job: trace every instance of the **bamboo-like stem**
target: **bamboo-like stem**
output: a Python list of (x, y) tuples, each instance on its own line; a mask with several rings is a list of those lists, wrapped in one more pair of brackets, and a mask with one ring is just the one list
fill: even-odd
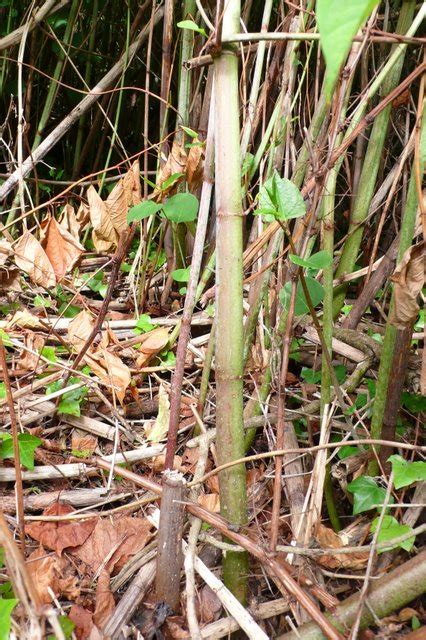
[[(93, 62), (92, 57), (95, 46), (96, 33), (98, 10), (98, 4), (99, 0), (93, 0), (92, 14), (91, 19), (91, 29), (88, 47), (88, 58), (86, 64), (85, 75), (84, 77), (86, 86), (90, 86), (93, 67)], [(75, 178), (78, 174), (77, 171), (80, 159), (83, 143), (85, 123), (86, 123), (86, 114), (83, 114), (79, 121), (77, 136), (75, 147), (74, 158), (73, 175)]]
[(176, 366), (172, 381), (170, 404), (170, 416), (165, 466), (169, 469), (173, 468), (173, 464), (176, 446), (181, 404), (181, 395), (184, 373), (186, 352), (191, 328), (191, 323), (194, 306), (197, 298), (197, 287), (203, 255), (212, 192), (213, 178), (214, 110), (212, 105), (210, 112), (210, 116), (208, 135), (206, 143), (206, 158), (202, 191), (191, 265), (190, 276), (187, 289), (176, 355)]
[[(217, 251), (216, 288), (216, 390), (217, 394), (216, 417), (218, 445), (217, 450), (219, 463), (228, 462), (239, 457), (244, 451), (243, 408), (243, 319), (242, 220), (238, 72), (238, 60), (234, 46), (225, 47), (214, 61), (215, 75), (215, 93), (216, 151), (215, 158), (216, 180), (216, 245)], [(237, 465), (219, 476), (221, 513), (232, 524), (238, 526), (245, 524), (247, 520), (246, 474), (244, 465)], [(241, 602), (246, 601), (247, 585), (247, 558), (245, 554), (228, 552), (223, 560), (224, 583)], [(228, 0), (223, 7), (222, 32), (224, 36), (239, 29), (240, 0)]]
[(6, 391), (7, 401), (11, 425), (11, 432), (13, 444), (14, 460), (14, 464), (16, 477), (15, 488), (17, 511), (17, 518), (19, 533), (21, 544), (21, 551), (24, 558), (25, 556), (25, 527), (24, 514), (23, 487), (18, 434), (18, 429), (14, 403), (10, 382), (6, 357), (6, 353), (2, 338), (0, 337), (0, 363), (3, 374)]
[[(378, 619), (383, 618), (391, 613), (400, 609), (424, 593), (424, 586), (426, 578), (426, 552), (423, 552), (398, 567), (372, 583), (368, 593), (369, 606), (365, 608), (361, 621), (361, 628), (365, 628), (370, 624), (375, 624)], [(357, 611), (360, 595), (356, 593), (336, 607), (335, 614), (327, 617), (340, 629), (344, 631), (353, 624)], [(297, 640), (301, 638), (305, 640), (322, 640), (324, 636), (321, 630), (315, 624), (309, 623), (298, 628), (297, 633), (291, 632), (279, 636), (277, 640)]]
[[(376, 391), (371, 422), (371, 437), (380, 439), (382, 434), (383, 418), (387, 401), (388, 391), (389, 385), (391, 378), (395, 344), (398, 331), (396, 327), (388, 320), (384, 337), (382, 351), (382, 356), (380, 362), (376, 387)], [(397, 262), (401, 259), (406, 250), (410, 247), (414, 233), (418, 200), (417, 193), (415, 175), (415, 170), (413, 166), (401, 228), (401, 238), (398, 253)], [(378, 464), (375, 458), (369, 463), (369, 471), (370, 475), (376, 475), (378, 471)], [(394, 298), (392, 293), (389, 317), (390, 317), (394, 303)]]
[[(390, 103), (375, 119), (371, 133), (359, 181), (358, 190), (351, 215), (351, 221), (349, 231), (350, 235), (344, 246), (336, 274), (337, 278), (353, 270), (360, 248), (364, 229), (363, 224), (368, 213), (381, 161), (381, 157), (387, 132), (392, 106)], [(405, 55), (404, 50), (385, 78), (383, 85), (383, 95), (388, 95), (397, 87), (401, 73)], [(407, 30), (413, 19), (415, 4), (414, 0), (410, 0), (402, 4), (397, 27), (397, 32), (402, 33)], [(347, 284), (336, 288), (333, 307), (334, 318), (338, 315), (343, 304), (347, 288)]]
[[(62, 76), (65, 65), (67, 61), (67, 57), (61, 49), (58, 55), (58, 59), (53, 74), (42, 113), (36, 129), (36, 133), (32, 147), (33, 152), (38, 147), (42, 139), (45, 128), (50, 116), (58, 90), (59, 86), (58, 82)], [(62, 45), (68, 46), (72, 40), (78, 9), (80, 4), (80, 0), (73, 0), (68, 18)]]

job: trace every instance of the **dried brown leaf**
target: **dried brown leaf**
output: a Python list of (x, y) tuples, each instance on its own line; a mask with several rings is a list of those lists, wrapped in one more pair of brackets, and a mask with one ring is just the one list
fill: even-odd
[(22, 288), (20, 282), (20, 273), (19, 269), (15, 268), (2, 268), (0, 271), (0, 290), (9, 292), (12, 291), (17, 292), (21, 292)]
[[(78, 547), (84, 543), (91, 534), (95, 527), (97, 521), (93, 518), (80, 521), (43, 521), (31, 522), (25, 526), (26, 533), (39, 542), (43, 546), (53, 550), (60, 556), (63, 550)], [(44, 510), (43, 515), (51, 516), (66, 515), (75, 511), (69, 504), (59, 502), (55, 502)]]
[(39, 241), (27, 230), (14, 245), (15, 260), (16, 266), (26, 272), (33, 282), (46, 288), (50, 288), (56, 286), (56, 279), (54, 270), (47, 255)]
[(187, 181), (190, 186), (194, 188), (200, 185), (203, 178), (203, 163), (204, 147), (199, 144), (193, 145), (189, 150), (187, 158)]
[(124, 179), (122, 178), (116, 183), (105, 202), (105, 204), (108, 209), (109, 215), (115, 230), (118, 234), (122, 233), (127, 227), (127, 220), (126, 220), (128, 208), (127, 195), (124, 186)]
[(115, 608), (115, 602), (110, 587), (110, 575), (108, 571), (103, 570), (100, 575), (98, 580), (96, 592), (96, 598), (95, 611), (93, 617), (93, 621), (101, 630), (107, 624)]
[[(369, 552), (360, 552), (360, 553), (332, 555), (334, 554), (320, 556), (318, 561), (321, 565), (331, 569), (336, 569), (343, 568), (357, 570), (362, 569), (366, 565), (369, 556)], [(329, 528), (319, 523), (316, 533), (316, 538), (321, 548), (326, 549), (339, 549), (347, 546), (341, 536)]]
[(142, 196), (140, 177), (140, 170), (139, 159), (137, 159), (132, 165), (130, 170), (126, 174), (123, 179), (124, 183), (124, 189), (126, 193), (128, 207), (134, 206), (142, 201)]
[(55, 273), (56, 279), (59, 281), (74, 267), (84, 252), (84, 247), (62, 226), (52, 216), (43, 226), (43, 236), (42, 245), (51, 264)]
[(131, 380), (131, 375), (129, 367), (116, 355), (111, 353), (104, 348), (100, 348), (97, 352), (85, 355), (85, 360), (96, 375), (98, 375), (103, 383), (110, 387), (112, 386), (120, 402), (123, 402), (127, 388), (130, 384)]
[[(71, 204), (67, 203), (63, 209), (60, 215), (59, 223), (78, 243), (80, 239), (80, 233), (82, 226), (75, 213), (74, 208)], [(79, 206), (82, 210), (83, 205)], [(88, 209), (87, 211), (87, 217), (88, 215)]]
[(90, 634), (94, 625), (93, 620), (93, 615), (90, 611), (78, 605), (73, 604), (70, 610), (68, 615), (69, 619), (73, 622), (75, 626), (74, 633), (77, 640), (87, 640), (90, 636)]
[(423, 242), (412, 246), (405, 252), (401, 261), (397, 266), (391, 278), (394, 284), (394, 298), (395, 302), (393, 312), (391, 316), (391, 321), (393, 325), (402, 330), (410, 326), (416, 320), (419, 310), (418, 297), (424, 285), (426, 272), (425, 247), (425, 243)]
[(117, 235), (111, 218), (109, 209), (105, 202), (100, 197), (93, 186), (89, 186), (87, 193), (87, 197), (89, 205), (90, 218), (93, 228), (92, 238), (96, 250), (100, 252), (107, 252), (112, 246), (117, 244)]
[(216, 513), (220, 513), (220, 501), (219, 496), (216, 492), (211, 494), (201, 494), (198, 498), (198, 503), (203, 507), (208, 510)]
[(0, 266), (1, 266), (5, 265), (9, 257), (13, 255), (13, 250), (11, 245), (8, 241), (4, 240), (0, 240)]
[(28, 310), (24, 309), (16, 311), (11, 319), (7, 323), (6, 329), (11, 329), (15, 327), (19, 327), (25, 329), (44, 329), (43, 325), (38, 317), (32, 314)]
[(95, 450), (98, 444), (98, 440), (96, 436), (87, 433), (79, 429), (74, 429), (72, 433), (71, 440), (71, 447), (73, 452), (76, 451), (83, 453), (87, 456), (91, 455)]
[(42, 362), (39, 355), (45, 343), (45, 339), (40, 334), (29, 331), (25, 334), (25, 346), (27, 349), (23, 350), (23, 354), (19, 360), (19, 366), (23, 369), (30, 371), (34, 371), (38, 365)]
[(150, 538), (152, 525), (148, 520), (140, 518), (122, 517), (113, 521), (104, 519), (98, 521), (91, 536), (78, 548), (71, 552), (92, 568), (93, 573), (97, 572), (112, 552), (112, 556), (108, 561), (106, 567), (110, 571), (118, 571), (127, 561), (133, 555), (142, 549)]
[(27, 568), (33, 583), (42, 603), (47, 604), (51, 604), (51, 597), (48, 590), (49, 587), (57, 597), (63, 596), (72, 601), (80, 595), (80, 589), (78, 585), (78, 578), (72, 565), (64, 558), (60, 558), (55, 554), (48, 553), (41, 545), (27, 558)]
[(154, 191), (154, 195), (157, 195), (162, 192), (162, 186), (164, 182), (174, 174), (179, 173), (185, 174), (186, 172), (187, 155), (185, 149), (181, 143), (175, 138), (169, 155), (165, 164), (159, 172), (158, 176), (156, 189)]
[(83, 310), (73, 318), (68, 327), (68, 331), (67, 335), (68, 341), (74, 348), (78, 353), (86, 342), (92, 331), (94, 322), (93, 324), (92, 316), (85, 310)]
[(217, 595), (208, 585), (204, 585), (199, 594), (200, 617), (202, 622), (206, 624), (211, 623), (219, 618), (222, 607), (222, 605)]

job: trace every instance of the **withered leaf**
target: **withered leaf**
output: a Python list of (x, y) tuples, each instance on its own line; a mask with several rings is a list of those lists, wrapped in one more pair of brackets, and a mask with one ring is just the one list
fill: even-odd
[(108, 196), (105, 204), (108, 210), (111, 221), (115, 230), (118, 234), (122, 233), (127, 227), (127, 220), (126, 220), (128, 208), (127, 195), (124, 186), (124, 179), (122, 178), (117, 182)]
[(159, 408), (157, 417), (152, 426), (148, 428), (146, 426), (147, 440), (151, 442), (158, 443), (166, 436), (169, 427), (170, 411), (170, 403), (168, 394), (163, 384), (160, 384), (159, 391)]
[(59, 223), (78, 243), (80, 239), (81, 224), (79, 221), (75, 213), (74, 208), (71, 204), (67, 203), (60, 214)]
[(97, 352), (86, 354), (85, 360), (96, 375), (98, 375), (102, 382), (110, 387), (112, 386), (120, 402), (123, 402), (127, 388), (130, 384), (131, 380), (131, 375), (130, 370), (126, 364), (116, 355), (111, 353), (104, 348), (100, 348)]
[(89, 205), (90, 219), (93, 227), (92, 240), (97, 251), (102, 252), (106, 252), (113, 246), (117, 244), (118, 237), (113, 225), (109, 209), (105, 202), (101, 198), (92, 184), (87, 191), (87, 197)]
[(148, 520), (140, 518), (124, 517), (112, 521), (104, 519), (98, 521), (91, 536), (78, 548), (71, 552), (92, 568), (93, 573), (96, 573), (109, 555), (113, 549), (113, 554), (107, 564), (108, 569), (112, 574), (112, 570), (117, 571), (127, 562), (128, 558), (143, 548), (149, 539), (152, 526)]
[(159, 172), (158, 176), (156, 189), (154, 191), (154, 196), (161, 193), (163, 183), (174, 174), (183, 174), (182, 179), (186, 171), (187, 155), (183, 145), (176, 137), (173, 142), (172, 148), (165, 164)]
[(210, 494), (201, 494), (198, 498), (198, 503), (203, 507), (209, 511), (219, 513), (220, 511), (220, 501), (218, 493), (212, 493)]
[(110, 587), (110, 575), (108, 571), (103, 570), (100, 575), (98, 580), (96, 592), (96, 598), (95, 611), (93, 617), (94, 622), (101, 630), (109, 620), (114, 610), (115, 604), (113, 596)]
[(200, 617), (202, 622), (206, 624), (212, 622), (218, 618), (222, 609), (222, 605), (217, 595), (208, 585), (204, 585), (199, 594), (200, 612)]
[(80, 593), (80, 589), (78, 585), (79, 580), (72, 565), (64, 558), (48, 552), (41, 546), (27, 558), (27, 569), (36, 590), (42, 603), (47, 604), (51, 604), (51, 597), (48, 590), (49, 587), (57, 597), (63, 596), (68, 599), (73, 600), (78, 597)]
[(137, 366), (140, 367), (144, 366), (150, 359), (154, 355), (162, 351), (167, 345), (169, 341), (169, 333), (166, 327), (160, 327), (146, 334), (141, 336), (141, 343), (139, 349), (140, 354), (137, 360)]
[(393, 325), (402, 330), (410, 326), (412, 322), (416, 320), (419, 310), (418, 297), (423, 287), (425, 280), (426, 269), (425, 250), (425, 243), (423, 242), (412, 246), (405, 252), (401, 261), (397, 266), (391, 278), (394, 284), (394, 308), (390, 318)]
[[(321, 565), (331, 569), (346, 568), (350, 568), (355, 570), (362, 569), (366, 565), (369, 556), (369, 552), (358, 552), (360, 553), (348, 554), (325, 555), (319, 557), (318, 561)], [(319, 523), (316, 533), (316, 538), (321, 548), (326, 549), (339, 549), (346, 546), (341, 536), (329, 528)]]
[[(93, 531), (96, 525), (96, 519), (90, 518), (86, 520), (77, 521), (73, 520), (67, 521), (56, 521), (52, 522), (46, 521), (31, 522), (25, 526), (26, 533), (45, 547), (54, 550), (60, 556), (64, 549), (78, 547), (84, 543)], [(55, 502), (44, 510), (43, 514), (48, 516), (67, 515), (75, 511), (70, 504)]]
[(69, 619), (73, 622), (75, 626), (74, 633), (77, 639), (78, 640), (87, 640), (89, 637), (93, 627), (94, 627), (93, 618), (93, 614), (89, 611), (79, 605), (73, 604), (70, 610), (68, 615)]
[(13, 248), (15, 255), (15, 262), (18, 267), (28, 274), (33, 282), (46, 288), (50, 288), (56, 286), (56, 278), (54, 270), (47, 255), (39, 241), (27, 230), (15, 244)]
[(73, 318), (68, 327), (68, 331), (67, 335), (68, 341), (78, 353), (86, 342), (92, 331), (94, 323), (90, 314), (85, 310), (83, 310)]
[(57, 280), (60, 281), (75, 265), (84, 252), (84, 247), (62, 226), (52, 216), (43, 227), (43, 236), (42, 245), (53, 268)]

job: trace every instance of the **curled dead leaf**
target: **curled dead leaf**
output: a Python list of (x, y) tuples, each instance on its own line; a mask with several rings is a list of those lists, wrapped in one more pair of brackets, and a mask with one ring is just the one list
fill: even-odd
[(86, 342), (92, 331), (94, 323), (90, 314), (85, 310), (83, 310), (73, 318), (68, 327), (68, 333), (67, 335), (68, 341), (78, 353)]
[(394, 284), (394, 298), (395, 302), (393, 312), (391, 315), (391, 323), (399, 329), (403, 330), (408, 327), (416, 320), (419, 310), (418, 297), (423, 287), (425, 280), (426, 269), (425, 250), (425, 243), (423, 242), (416, 245), (411, 246), (404, 254), (401, 261), (397, 266), (391, 278)]
[(81, 225), (75, 213), (74, 208), (71, 204), (67, 203), (64, 207), (60, 215), (59, 220), (59, 225), (63, 228), (73, 237), (75, 241), (79, 242), (80, 236)]
[[(29, 523), (25, 527), (25, 532), (43, 546), (53, 550), (60, 556), (64, 549), (78, 547), (83, 544), (95, 528), (96, 521), (93, 517), (89, 519), (80, 521), (71, 520), (69, 521), (38, 521)], [(67, 515), (75, 511), (69, 504), (59, 502), (55, 502), (44, 510), (43, 515), (52, 516)]]
[(50, 288), (56, 286), (56, 278), (54, 270), (50, 261), (45, 251), (39, 241), (27, 230), (15, 244), (13, 247), (17, 267), (27, 273), (33, 282), (46, 288)]
[(148, 520), (140, 518), (122, 517), (113, 521), (104, 519), (98, 520), (91, 536), (78, 548), (70, 551), (88, 565), (96, 574), (107, 559), (106, 567), (110, 573), (117, 572), (122, 568), (129, 558), (143, 548), (151, 536), (152, 525)]
[(29, 330), (25, 335), (25, 346), (26, 348), (19, 360), (19, 364), (20, 368), (30, 371), (34, 371), (40, 363), (40, 354), (45, 343), (44, 337), (39, 334)]
[(102, 630), (109, 620), (114, 610), (115, 604), (113, 596), (110, 587), (110, 575), (108, 571), (103, 570), (100, 575), (98, 580), (96, 592), (96, 598), (95, 611), (93, 617), (93, 622)]
[[(321, 565), (331, 569), (348, 568), (356, 570), (362, 569), (366, 565), (369, 556), (369, 552), (360, 552), (358, 553), (329, 555), (319, 556), (318, 561)], [(322, 549), (341, 549), (348, 545), (349, 541), (344, 533), (340, 535), (336, 533), (331, 529), (319, 523), (316, 533), (316, 538), (319, 544)]]
[(92, 184), (87, 191), (87, 197), (89, 206), (90, 218), (93, 227), (92, 240), (97, 251), (102, 252), (108, 251), (112, 246), (117, 245), (118, 237), (112, 221), (109, 209), (107, 205), (98, 194)]
[(72, 565), (65, 558), (61, 558), (54, 554), (49, 553), (41, 546), (27, 558), (27, 569), (36, 590), (43, 604), (51, 604), (51, 598), (48, 588), (50, 588), (57, 597), (64, 596), (66, 599), (73, 600), (80, 595), (80, 589), (78, 585), (79, 580)]
[(128, 227), (126, 218), (128, 209), (127, 196), (124, 186), (124, 179), (122, 178), (117, 182), (108, 196), (105, 204), (108, 210), (111, 221), (115, 230), (118, 234), (122, 233)]
[(174, 174), (182, 174), (182, 176), (179, 180), (183, 179), (183, 178), (186, 173), (187, 155), (183, 145), (176, 137), (173, 142), (172, 148), (166, 162), (158, 174), (157, 185), (153, 195), (155, 196), (162, 192), (162, 186), (164, 182)]
[(89, 637), (93, 627), (94, 627), (93, 618), (93, 614), (86, 609), (78, 605), (73, 604), (70, 610), (68, 615), (69, 619), (73, 622), (75, 626), (74, 633), (77, 639), (78, 640), (87, 640)]
[(151, 426), (146, 425), (145, 429), (147, 436), (147, 440), (151, 442), (158, 443), (163, 439), (164, 439), (167, 434), (169, 426), (170, 412), (170, 405), (169, 396), (163, 384), (160, 384), (159, 391), (159, 406), (157, 418)]
[(216, 513), (220, 513), (220, 501), (218, 493), (212, 493), (210, 494), (201, 494), (198, 498), (198, 503), (203, 507), (208, 510)]
[(141, 343), (139, 349), (139, 356), (137, 359), (136, 363), (138, 367), (143, 367), (149, 361), (152, 356), (161, 352), (167, 345), (169, 341), (169, 333), (166, 327), (160, 327), (141, 336)]
[(16, 311), (12, 317), (8, 322), (5, 329), (11, 329), (15, 327), (19, 327), (25, 329), (44, 329), (43, 325), (38, 317), (32, 314), (25, 309)]
[(0, 240), (0, 266), (1, 266), (5, 265), (9, 257), (13, 255), (13, 252), (11, 244), (8, 241), (4, 240)]
[(187, 160), (187, 181), (189, 185), (194, 188), (200, 185), (203, 178), (203, 165), (204, 147), (199, 142), (197, 138), (189, 150)]
[(84, 252), (84, 247), (62, 226), (52, 217), (42, 224), (43, 236), (42, 241), (42, 245), (51, 264), (55, 274), (57, 281), (60, 281), (76, 264)]
[(108, 386), (113, 388), (120, 402), (123, 403), (126, 391), (131, 381), (131, 375), (129, 367), (116, 355), (108, 351), (103, 347), (96, 352), (85, 355), (85, 360), (95, 374), (98, 375), (102, 382)]

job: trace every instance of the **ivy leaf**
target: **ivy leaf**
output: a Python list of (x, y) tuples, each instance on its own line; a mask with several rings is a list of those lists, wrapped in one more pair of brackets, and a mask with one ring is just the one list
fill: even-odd
[(178, 23), (177, 22), (177, 27), (183, 29), (191, 30), (201, 34), (202, 35), (206, 37), (207, 37), (207, 35), (204, 29), (200, 27), (194, 22), (191, 20), (185, 20)]
[(13, 610), (18, 603), (18, 599), (0, 599), (0, 640), (8, 640), (10, 635), (11, 621), (11, 615)]
[[(315, 307), (323, 300), (324, 294), (324, 288), (319, 282), (310, 276), (305, 276), (306, 285), (313, 305)], [(297, 285), (295, 305), (295, 315), (297, 316), (309, 313), (309, 309), (303, 289), (300, 283)], [(280, 300), (284, 308), (287, 308), (289, 304), (291, 295), (292, 283), (288, 281), (281, 290), (279, 294)]]
[[(401, 536), (412, 531), (412, 528), (408, 525), (399, 524), (397, 520), (393, 516), (385, 515), (383, 519), (377, 539), (378, 542), (385, 542)], [(409, 552), (413, 546), (415, 540), (415, 536), (404, 541), (379, 550), (380, 553), (399, 547), (404, 549)], [(371, 531), (372, 533), (376, 532), (379, 522), (379, 517), (375, 518), (371, 524)]]
[(189, 281), (190, 273), (190, 266), (186, 267), (188, 268), (174, 270), (171, 274), (173, 279), (177, 282), (187, 282)]
[(317, 0), (316, 7), (316, 15), (320, 36), (321, 46), (326, 64), (325, 92), (329, 100), (342, 64), (344, 63), (351, 46), (352, 39), (378, 3), (378, 0), (352, 0), (345, 2), (338, 0)]
[(386, 490), (383, 488), (378, 486), (374, 478), (367, 476), (361, 476), (354, 480), (347, 486), (348, 491), (354, 495), (353, 514), (354, 515), (370, 510), (376, 505), (383, 503), (386, 495)]
[[(18, 436), (18, 443), (20, 458), (20, 460), (23, 466), (30, 470), (34, 470), (34, 450), (43, 442), (38, 438), (32, 435), (24, 433), (20, 433)], [(0, 445), (0, 459), (9, 459), (14, 457), (13, 441), (11, 436), (5, 433), (1, 433), (0, 438), (2, 441)]]
[(426, 462), (419, 461), (415, 462), (409, 462), (399, 455), (393, 455), (388, 458), (392, 465), (392, 470), (394, 474), (394, 487), (397, 489), (407, 486), (415, 482), (426, 480)]
[(151, 331), (157, 327), (152, 321), (151, 317), (147, 314), (141, 314), (136, 324), (134, 331), (135, 334), (138, 335), (142, 333), (147, 333)]
[(162, 204), (153, 202), (154, 201), (146, 200), (129, 209), (127, 216), (127, 223), (129, 224), (134, 221), (140, 221), (155, 214), (162, 208)]
[(197, 198), (193, 194), (187, 193), (178, 193), (168, 199), (163, 205), (163, 210), (166, 217), (169, 221), (177, 223), (190, 222), (194, 221), (197, 216), (199, 203)]
[(289, 255), (290, 260), (295, 264), (306, 268), (317, 269), (322, 269), (327, 266), (331, 264), (333, 260), (331, 254), (327, 251), (323, 250), (316, 253), (305, 259), (293, 254)]
[(268, 182), (264, 184), (269, 193), (270, 200), (276, 206), (275, 217), (280, 220), (285, 221), (299, 217), (304, 216), (306, 212), (306, 206), (302, 195), (297, 187), (289, 179), (280, 177), (277, 171), (275, 171), (272, 180), (272, 184)]
[(2, 399), (6, 398), (7, 393), (6, 392), (6, 387), (4, 382), (0, 382), (0, 399)]

